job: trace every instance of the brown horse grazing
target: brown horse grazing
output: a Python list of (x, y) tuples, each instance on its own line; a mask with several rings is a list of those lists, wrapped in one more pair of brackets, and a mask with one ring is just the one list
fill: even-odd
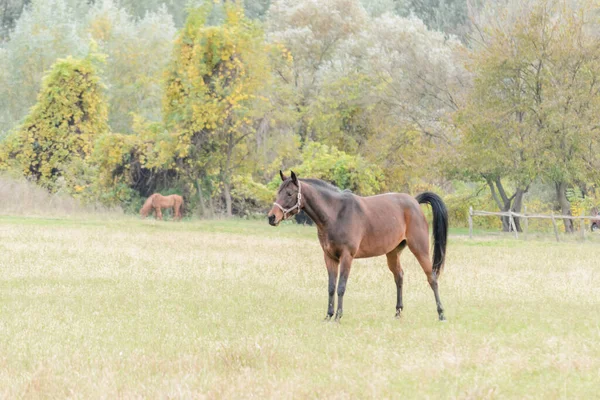
[[(285, 177), (280, 170), (280, 175), (283, 182), (279, 188), (276, 201), (268, 215), (269, 223), (276, 227), (280, 221), (304, 210), (316, 224), (329, 278), (329, 298), (326, 321), (332, 318), (334, 311), (334, 296), (339, 268), (339, 281), (337, 286), (338, 304), (335, 320), (339, 321), (343, 313), (343, 298), (353, 259), (386, 255), (388, 266), (394, 277), (397, 288), (396, 318), (400, 317), (403, 306), (402, 297), (403, 271), (400, 264), (400, 253), (407, 246), (415, 256), (423, 269), (434, 293), (439, 320), (445, 320), (443, 308), (439, 297), (437, 279), (444, 264), (447, 239), (448, 219), (446, 207), (440, 197), (433, 193), (425, 192), (414, 198), (406, 194), (391, 193), (367, 197), (360, 197), (348, 191), (343, 191), (323, 181), (315, 179), (298, 179), (292, 170), (290, 178)], [(429, 203), (433, 211), (433, 262), (429, 257), (429, 241), (428, 224), (419, 203)]]
[(174, 214), (174, 219), (181, 220), (184, 202), (182, 196), (176, 195), (163, 196), (159, 193), (155, 193), (148, 197), (148, 198), (140, 210), (140, 214), (143, 219), (154, 210), (157, 219), (162, 220), (162, 209), (169, 208), (173, 208)]

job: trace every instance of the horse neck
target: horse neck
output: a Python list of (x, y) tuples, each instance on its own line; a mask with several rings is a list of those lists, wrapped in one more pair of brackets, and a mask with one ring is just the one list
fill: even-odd
[(313, 220), (319, 229), (326, 229), (332, 219), (333, 220), (338, 211), (340, 202), (335, 195), (323, 189), (315, 187), (305, 182), (301, 182), (302, 186), (302, 208), (307, 215)]
[(154, 197), (154, 195), (150, 195), (144, 203), (143, 208), (146, 209), (150, 209), (152, 206), (153, 201)]

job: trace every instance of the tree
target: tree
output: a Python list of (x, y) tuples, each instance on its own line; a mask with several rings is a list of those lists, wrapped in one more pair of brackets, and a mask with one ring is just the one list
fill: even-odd
[[(551, 38), (548, 50), (548, 63), (544, 69), (545, 82), (541, 109), (544, 123), (543, 139), (548, 149), (544, 155), (543, 176), (554, 183), (558, 204), (562, 214), (571, 214), (571, 205), (567, 197), (567, 189), (586, 180), (589, 176), (584, 156), (599, 140), (596, 130), (599, 126), (597, 120), (597, 111), (600, 104), (600, 60), (598, 56), (600, 49), (597, 35), (592, 32), (598, 28), (598, 20), (594, 15), (597, 11), (595, 3), (582, 1), (576, 9), (567, 4), (550, 2), (549, 4), (540, 4), (539, 18), (544, 21), (546, 31)], [(573, 232), (573, 221), (564, 219), (566, 232)]]
[(282, 1), (273, 3), (269, 16), (269, 38), (290, 50), (293, 60), (292, 71), (275, 70), (295, 95), (294, 105), (299, 121), (297, 131), (304, 145), (313, 141), (336, 147), (351, 154), (357, 153), (384, 168), (390, 187), (396, 190), (410, 190), (410, 182), (430, 170), (430, 159), (440, 157), (440, 150), (450, 138), (451, 113), (457, 109), (464, 89), (461, 81), (466, 78), (461, 59), (462, 46), (459, 40), (431, 30), (418, 18), (404, 18), (389, 13), (377, 16), (391, 5), (383, 1), (368, 4), (370, 13), (378, 17), (369, 16), (358, 0), (343, 0), (324, 3), (307, 0), (293, 3)]
[(316, 138), (310, 126), (316, 110), (313, 106), (316, 101), (325, 75), (333, 68), (341, 49), (346, 42), (351, 41), (364, 29), (367, 18), (367, 14), (358, 0), (335, 0), (324, 2), (313, 0), (279, 0), (272, 3), (268, 16), (268, 38), (273, 43), (280, 43), (292, 54), (292, 69), (289, 74), (277, 71), (280, 77), (291, 89), (295, 95), (293, 106), (298, 113), (298, 122), (296, 130), (303, 143)]
[[(533, 179), (539, 177), (555, 182), (558, 203), (562, 212), (569, 215), (570, 209), (564, 190), (583, 174), (581, 159), (585, 149), (591, 147), (595, 140), (593, 111), (598, 101), (597, 78), (599, 70), (597, 40), (590, 36), (591, 3), (574, 8), (569, 5), (549, 0), (512, 3), (501, 18), (488, 20), (488, 25), (479, 26), (480, 40), (474, 51), (471, 66), (475, 76), (475, 86), (469, 102), (459, 119), (464, 129), (463, 148), (465, 165), (469, 171), (480, 174), (486, 181), (501, 210), (520, 210), (523, 196)], [(502, 179), (509, 179), (515, 186), (514, 195), (507, 194)], [(572, 231), (571, 220), (565, 220), (566, 232)], [(509, 229), (505, 220), (504, 228)]]
[(386, 174), (390, 182), (396, 182), (409, 189), (411, 180), (426, 177), (433, 178), (442, 175), (440, 169), (445, 150), (454, 140), (454, 129), (451, 116), (462, 104), (464, 95), (468, 88), (469, 77), (463, 66), (464, 47), (457, 39), (429, 29), (422, 21), (414, 17), (408, 19), (388, 14), (374, 20), (369, 26), (365, 40), (357, 45), (369, 50), (360, 58), (362, 69), (370, 79), (368, 94), (375, 133), (367, 145), (364, 153), (367, 158), (386, 166)]
[(109, 123), (113, 131), (125, 133), (132, 133), (132, 112), (152, 121), (160, 121), (161, 117), (163, 90), (161, 83), (161, 75), (165, 68), (172, 50), (175, 31), (173, 20), (165, 7), (160, 7), (154, 12), (148, 12), (138, 19), (134, 19), (125, 9), (117, 7), (113, 0), (103, 0), (96, 3), (88, 13), (86, 26), (89, 33), (98, 45), (98, 50), (107, 55), (104, 71), (104, 75), (109, 85), (107, 93), (110, 106), (109, 111)]
[(140, 197), (145, 198), (156, 192), (175, 192), (185, 195), (189, 204), (189, 191), (178, 179), (178, 173), (175, 168), (174, 157), (176, 143), (173, 136), (164, 130), (162, 123), (152, 123), (145, 121), (140, 117), (136, 116), (133, 123), (134, 134), (123, 134), (108, 132), (98, 137), (95, 143), (94, 151), (89, 162), (96, 170), (93, 190), (95, 197), (104, 204), (110, 206), (119, 205), (127, 210), (138, 211)]
[(389, 13), (394, 13), (397, 9), (402, 7), (397, 3), (405, 3), (394, 0), (361, 0), (361, 4), (371, 17), (379, 17), (384, 14)]
[[(489, 187), (493, 198), (501, 211), (520, 211), (523, 196), (539, 172), (539, 159), (542, 150), (536, 134), (537, 128), (529, 111), (535, 106), (535, 91), (539, 84), (540, 75), (536, 73), (536, 55), (525, 52), (519, 45), (523, 43), (514, 40), (517, 36), (507, 30), (517, 28), (513, 21), (503, 14), (504, 19), (480, 29), (483, 38), (472, 54), (470, 65), (474, 75), (474, 87), (464, 108), (459, 111), (458, 123), (464, 131), (460, 148), (462, 165), (469, 176), (483, 178)], [(515, 184), (514, 193), (508, 192), (504, 180), (510, 180)], [(504, 232), (511, 229), (508, 218), (502, 218)]]
[(87, 160), (92, 152), (96, 136), (108, 131), (107, 118), (107, 109), (103, 94), (103, 88), (90, 59), (78, 59), (69, 58), (55, 62), (45, 79), (37, 102), (19, 129), (12, 134), (2, 145), (0, 160), (5, 167), (13, 158), (17, 161), (24, 175), (51, 190), (55, 191), (61, 188), (60, 177), (64, 182), (67, 189), (73, 193), (79, 193), (86, 188), (74, 183), (76, 178), (72, 173), (71, 167), (78, 169), (77, 162)]
[(0, 98), (5, 99), (5, 104), (0, 112), (10, 128), (25, 116), (30, 108), (35, 102), (41, 86), (43, 76), (56, 60), (70, 55), (74, 57), (82, 57), (89, 53), (89, 45), (87, 40), (83, 40), (79, 34), (79, 26), (74, 21), (74, 11), (68, 5), (67, 0), (33, 0), (18, 20), (14, 29), (10, 35), (10, 40), (6, 44), (3, 56), (7, 75), (5, 85), (0, 86)]
[(462, 45), (458, 40), (445, 37), (442, 33), (431, 31), (417, 18), (406, 19), (395, 15), (386, 14), (380, 17), (369, 19), (360, 35), (342, 45), (332, 64), (323, 75), (319, 93), (311, 109), (312, 120), (310, 126), (319, 142), (334, 145), (347, 152), (358, 152), (368, 160), (384, 168), (389, 187), (395, 190), (409, 190), (418, 180), (442, 175), (437, 167), (442, 163), (431, 161), (442, 158), (444, 149), (452, 139), (452, 113), (460, 106), (468, 78), (461, 61)]
[[(224, 5), (225, 19), (221, 25), (210, 26), (205, 23), (214, 7), (210, 2), (201, 7), (191, 10), (185, 25), (176, 41), (173, 60), (168, 69), (166, 80), (166, 93), (164, 103), (164, 119), (167, 127), (177, 138), (176, 156), (179, 170), (191, 181), (195, 183), (200, 196), (205, 183), (216, 178), (226, 203), (226, 214), (232, 216), (231, 177), (241, 166), (245, 154), (244, 143), (257, 131), (252, 111), (261, 108), (260, 103), (265, 100), (257, 95), (266, 84), (270, 74), (263, 33), (255, 24), (246, 18), (240, 6), (228, 3)], [(208, 184), (209, 196), (213, 194), (214, 186)]]
[[(403, 16), (408, 16), (412, 15), (416, 16), (424, 22), (428, 28), (435, 31), (449, 33), (464, 38), (469, 31), (468, 15), (469, 11), (468, 0), (406, 0), (397, 2), (397, 12)], [(472, 1), (471, 3), (477, 3)]]
[(4, 41), (8, 40), (9, 33), (14, 27), (16, 21), (22, 13), (24, 7), (28, 4), (30, 0), (4, 0), (0, 6), (0, 43)]

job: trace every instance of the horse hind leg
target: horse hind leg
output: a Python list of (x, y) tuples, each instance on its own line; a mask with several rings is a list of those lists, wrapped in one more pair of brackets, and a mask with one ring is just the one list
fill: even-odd
[(433, 270), (432, 260), (429, 256), (429, 241), (427, 235), (424, 240), (408, 241), (408, 247), (417, 259), (427, 277), (430, 286), (434, 293), (438, 315), (440, 321), (445, 321), (444, 310), (440, 298), (438, 288), (437, 275)]
[(183, 206), (183, 202), (182, 202), (178, 204), (177, 211), (177, 217), (179, 221), (182, 219)]
[(406, 245), (406, 241), (403, 241), (398, 247), (391, 252), (386, 254), (388, 266), (394, 277), (397, 289), (397, 295), (396, 312), (395, 317), (400, 318), (403, 307), (402, 293), (403, 279), (403, 270), (400, 263), (400, 256), (401, 252)]

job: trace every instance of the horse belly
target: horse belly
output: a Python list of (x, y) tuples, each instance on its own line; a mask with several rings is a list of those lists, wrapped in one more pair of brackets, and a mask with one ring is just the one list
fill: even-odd
[(384, 255), (394, 250), (402, 242), (403, 238), (402, 239), (392, 240), (388, 240), (380, 241), (374, 244), (362, 242), (354, 258), (366, 258)]
[(371, 197), (364, 199), (364, 204), (363, 208), (367, 216), (366, 221), (368, 221), (364, 228), (362, 237), (356, 257), (363, 258), (378, 256), (389, 253), (398, 247), (402, 241), (406, 239), (406, 224), (404, 212), (405, 206), (405, 200), (403, 195), (399, 194), (388, 194)]
[(399, 245), (405, 238), (404, 232), (400, 230), (398, 225), (393, 228), (395, 229), (377, 230), (373, 230), (364, 236), (358, 248), (355, 258), (365, 258), (383, 255), (389, 253), (399, 246)]

